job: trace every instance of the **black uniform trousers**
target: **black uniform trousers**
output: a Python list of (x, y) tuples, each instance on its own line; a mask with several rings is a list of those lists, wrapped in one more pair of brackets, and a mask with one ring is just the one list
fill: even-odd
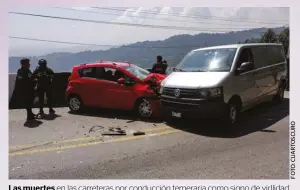
[(37, 89), (39, 101), (39, 105), (40, 109), (43, 109), (44, 107), (44, 99), (46, 93), (47, 102), (47, 105), (49, 109), (50, 109), (54, 108), (52, 106), (52, 89), (49, 85), (49, 87), (39, 88)]

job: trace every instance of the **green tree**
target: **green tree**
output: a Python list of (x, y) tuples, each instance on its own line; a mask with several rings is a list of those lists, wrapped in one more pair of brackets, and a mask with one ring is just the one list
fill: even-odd
[(248, 39), (243, 42), (245, 43), (260, 43), (260, 39), (252, 38), (250, 39)]
[(261, 43), (276, 43), (278, 41), (277, 36), (273, 30), (269, 29), (261, 36)]
[(289, 48), (289, 28), (287, 28), (281, 32), (278, 37), (279, 42), (283, 45), (285, 53), (285, 55), (287, 55)]

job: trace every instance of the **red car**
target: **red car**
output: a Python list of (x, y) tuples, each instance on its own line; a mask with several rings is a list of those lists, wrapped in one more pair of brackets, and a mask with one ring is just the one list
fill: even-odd
[(143, 117), (151, 117), (157, 114), (158, 108), (160, 104), (158, 97), (158, 91), (161, 81), (167, 76), (158, 74), (153, 74), (148, 71), (128, 62), (116, 63), (118, 62), (103, 62), (101, 61), (96, 63), (84, 64), (78, 66), (74, 66), (71, 74), (66, 92), (66, 98), (68, 102), (70, 110), (73, 112), (77, 112), (81, 111), (83, 107), (95, 107), (112, 109), (133, 110)]

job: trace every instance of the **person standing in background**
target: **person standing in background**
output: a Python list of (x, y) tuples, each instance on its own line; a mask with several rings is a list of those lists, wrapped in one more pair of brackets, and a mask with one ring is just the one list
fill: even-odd
[(26, 58), (24, 58), (20, 60), (21, 68), (17, 70), (16, 85), (15, 87), (17, 96), (20, 97), (21, 103), (25, 108), (27, 113), (27, 121), (36, 119), (34, 113), (33, 115), (32, 109), (34, 98), (34, 88), (35, 84), (34, 79), (32, 73), (30, 69), (30, 60)]
[(53, 70), (47, 67), (47, 62), (45, 59), (41, 59), (38, 63), (38, 67), (34, 70), (33, 75), (33, 77), (37, 79), (37, 89), (39, 100), (39, 104), (40, 110), (38, 115), (43, 116), (44, 114), (44, 109), (43, 111), (44, 105), (44, 97), (46, 93), (47, 100), (47, 104), (49, 109), (49, 113), (51, 114), (55, 114), (55, 112), (52, 106), (52, 81), (54, 74)]
[(157, 61), (153, 66), (151, 72), (154, 73), (162, 74), (166, 74), (166, 70), (168, 66), (166, 61), (163, 61), (166, 63), (163, 63), (162, 58), (163, 57), (159, 55), (158, 57), (157, 55)]

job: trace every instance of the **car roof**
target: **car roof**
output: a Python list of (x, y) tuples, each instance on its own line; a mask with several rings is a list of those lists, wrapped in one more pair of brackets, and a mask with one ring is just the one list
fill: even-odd
[(99, 65), (106, 66), (112, 66), (112, 65), (121, 67), (130, 65), (132, 63), (126, 62), (120, 62), (104, 61), (98, 61), (96, 62), (86, 63), (79, 65), (79, 67), (86, 66), (101, 66)]
[(281, 44), (277, 43), (246, 43), (242, 44), (232, 44), (226, 45), (214, 46), (202, 48), (199, 48), (192, 51), (208, 50), (213, 49), (232, 48), (249, 47), (254, 46), (281, 46)]

